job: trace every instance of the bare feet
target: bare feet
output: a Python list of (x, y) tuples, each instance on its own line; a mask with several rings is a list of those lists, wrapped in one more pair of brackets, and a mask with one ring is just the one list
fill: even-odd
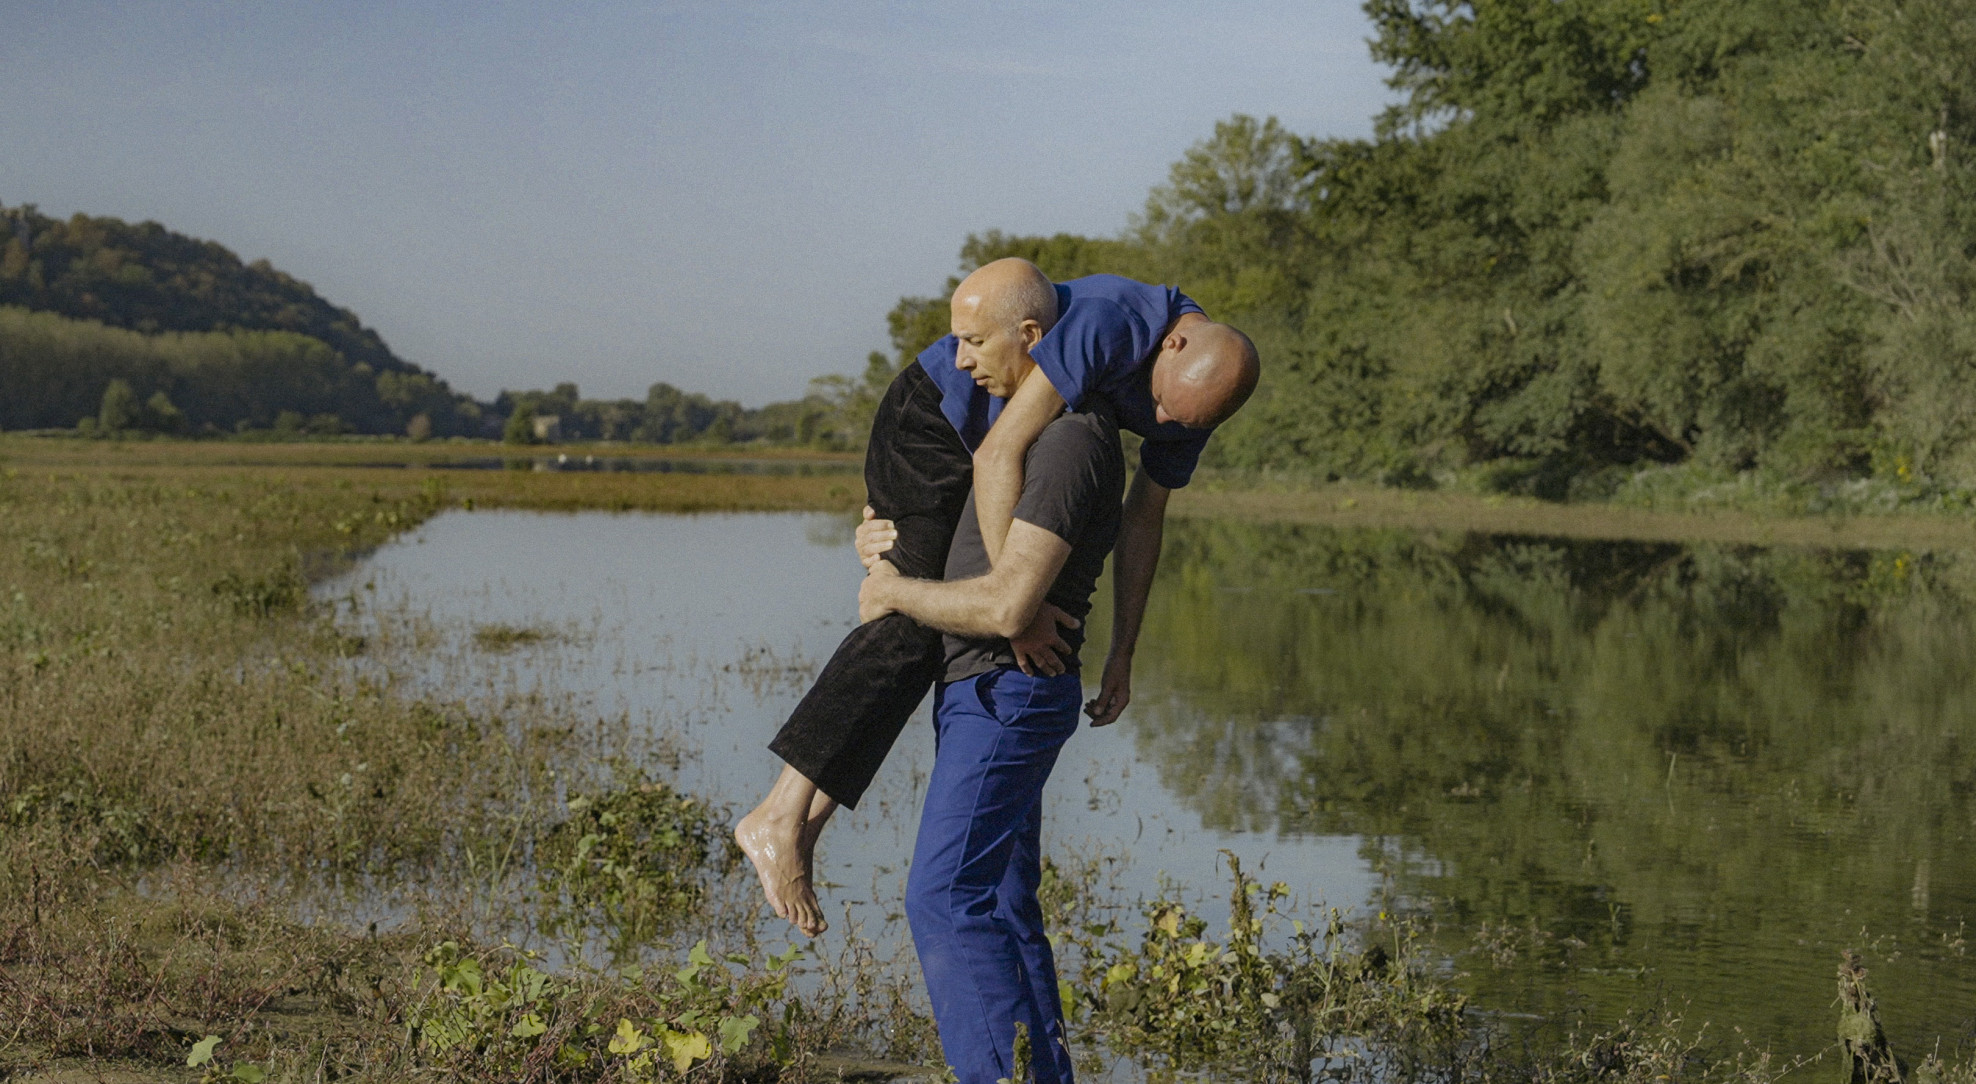
[(766, 802), (737, 822), (735, 839), (754, 866), (769, 903), (779, 916), (789, 921), (805, 934), (814, 937), (828, 929), (812, 887), (810, 860), (815, 843), (814, 835), (807, 831), (806, 818), (776, 818)]

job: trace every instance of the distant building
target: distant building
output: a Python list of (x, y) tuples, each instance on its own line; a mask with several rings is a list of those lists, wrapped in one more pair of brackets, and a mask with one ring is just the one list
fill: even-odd
[(533, 432), (535, 440), (542, 443), (559, 443), (562, 438), (562, 433), (559, 415), (536, 416), (533, 420)]

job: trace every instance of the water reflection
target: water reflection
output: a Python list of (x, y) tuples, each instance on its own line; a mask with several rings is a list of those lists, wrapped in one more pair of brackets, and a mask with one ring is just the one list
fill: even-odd
[(1804, 1053), (1830, 1041), (1833, 969), (1841, 946), (1873, 944), (1891, 1033), (1912, 1044), (1969, 1029), (1976, 975), (1957, 934), (1976, 894), (1971, 830), (1976, 673), (1970, 668), (1971, 564), (1967, 558), (1611, 543), (1186, 523), (1173, 529), (1140, 649), (1141, 701), (1131, 725), (1138, 759), (1156, 766), (1165, 789), (1212, 827), (1236, 833), (1361, 835), (1365, 859), (1442, 918), (1450, 947), (1487, 925), (1506, 969), (1466, 959), (1482, 1004), (1567, 1020), (1582, 1010), (1601, 1020), (1664, 995), (1690, 1002), (1689, 1014)]
[[(513, 717), (512, 704), (543, 696), (597, 717), (627, 718), (649, 748), (600, 750), (594, 760), (601, 771), (607, 755), (663, 756), (665, 776), (684, 790), (744, 811), (763, 794), (781, 765), (764, 747), (805, 690), (816, 668), (854, 623), (860, 570), (851, 549), (852, 519), (802, 514), (549, 514), (503, 512), (446, 513), (376, 552), (359, 567), (321, 588), (322, 597), (342, 600), (344, 625), (377, 646), (354, 664), (446, 698), (485, 702), (491, 714)], [(1208, 914), (1221, 919), (1219, 849), (1232, 848), (1250, 870), (1294, 884), (1305, 901), (1351, 908), (1370, 898), (1377, 882), (1354, 835), (1306, 833), (1287, 840), (1210, 825), (1166, 794), (1156, 774), (1133, 763), (1131, 733), (1123, 727), (1077, 734), (1065, 748), (1046, 794), (1046, 835), (1057, 854), (1098, 859), (1126, 894), (1154, 894), (1166, 874), (1209, 895)], [(908, 728), (859, 810), (838, 815), (823, 840), (820, 871), (833, 923), (857, 925), (887, 947), (903, 947), (900, 899), (933, 745), (925, 710)], [(484, 633), (493, 628), (537, 630), (540, 636), (504, 650), (488, 650)], [(778, 936), (787, 927), (771, 920), (763, 929)]]
[[(1976, 898), (1972, 637), (1976, 566), (1968, 557), (1592, 542), (1184, 522), (1173, 524), (1139, 650), (1134, 705), (1114, 730), (1082, 733), (1067, 748), (1046, 798), (1053, 845), (1113, 856), (1127, 892), (1154, 892), (1162, 874), (1212, 891), (1219, 847), (1315, 902), (1377, 905), (1387, 892), (1433, 912), (1451, 956), (1484, 933), (1490, 950), (1455, 957), (1482, 1007), (1569, 1026), (1671, 998), (1726, 1037), (1732, 1027), (1788, 1053), (1814, 1052), (1832, 1036), (1832, 973), (1842, 946), (1868, 950), (1892, 1038), (1909, 1051), (1971, 1029), (1976, 975), (1958, 933)], [(761, 748), (853, 618), (858, 573), (841, 519), (794, 515), (655, 516), (451, 513), (386, 548), (324, 593), (369, 596), (354, 621), (417, 648), (395, 671), (447, 695), (541, 693), (666, 736), (689, 754), (675, 770), (682, 788), (742, 807), (770, 782), (778, 764)], [(878, 935), (893, 919), (931, 750), (929, 727), (913, 725), (858, 813), (840, 818), (826, 838), (823, 872), (832, 911)], [(491, 622), (562, 630), (540, 644), (502, 654), (475, 649), (472, 630)], [(1090, 643), (1109, 637), (1101, 604)]]

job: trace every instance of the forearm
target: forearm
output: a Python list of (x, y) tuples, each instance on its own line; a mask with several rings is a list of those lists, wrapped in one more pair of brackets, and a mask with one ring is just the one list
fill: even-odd
[(1034, 524), (1019, 521), (1011, 528), (1004, 561), (982, 577), (950, 581), (908, 580), (880, 561), (860, 589), (860, 614), (868, 621), (885, 612), (901, 612), (931, 627), (965, 637), (1012, 637), (1023, 631), (1036, 614), (1070, 552), (1070, 544)]
[(1011, 397), (975, 453), (973, 484), (977, 519), (990, 564), (999, 562), (1023, 487), (1027, 452), (1041, 433), (1062, 411), (1065, 402), (1040, 369), (1033, 369)]
[(978, 638), (1005, 637), (1020, 629), (1034, 614), (1035, 605), (1029, 606), (1029, 613), (1021, 613), (1005, 591), (998, 590), (994, 579), (992, 575), (957, 581), (936, 581), (889, 576), (878, 588), (874, 599), (888, 609), (904, 614), (929, 627), (959, 636)]
[(1163, 541), (1164, 514), (1169, 491), (1148, 479), (1142, 471), (1135, 475), (1125, 506), (1113, 557), (1114, 601), (1113, 631), (1110, 652), (1113, 658), (1128, 659), (1134, 654), (1150, 591), (1157, 569)]

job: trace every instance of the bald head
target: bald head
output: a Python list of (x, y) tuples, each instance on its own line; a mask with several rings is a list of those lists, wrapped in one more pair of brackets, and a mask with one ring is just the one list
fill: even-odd
[(1023, 321), (1034, 321), (1045, 334), (1055, 323), (1058, 317), (1056, 293), (1049, 279), (1032, 262), (1012, 257), (992, 261), (969, 274), (955, 290), (951, 303), (957, 312), (965, 307), (973, 314), (990, 321), (1012, 337)]
[(1192, 428), (1213, 428), (1234, 415), (1253, 393), (1259, 378), (1259, 357), (1250, 337), (1231, 326), (1202, 319), (1179, 325), (1167, 335), (1152, 374), (1152, 390), (1156, 401), (1167, 416)]

